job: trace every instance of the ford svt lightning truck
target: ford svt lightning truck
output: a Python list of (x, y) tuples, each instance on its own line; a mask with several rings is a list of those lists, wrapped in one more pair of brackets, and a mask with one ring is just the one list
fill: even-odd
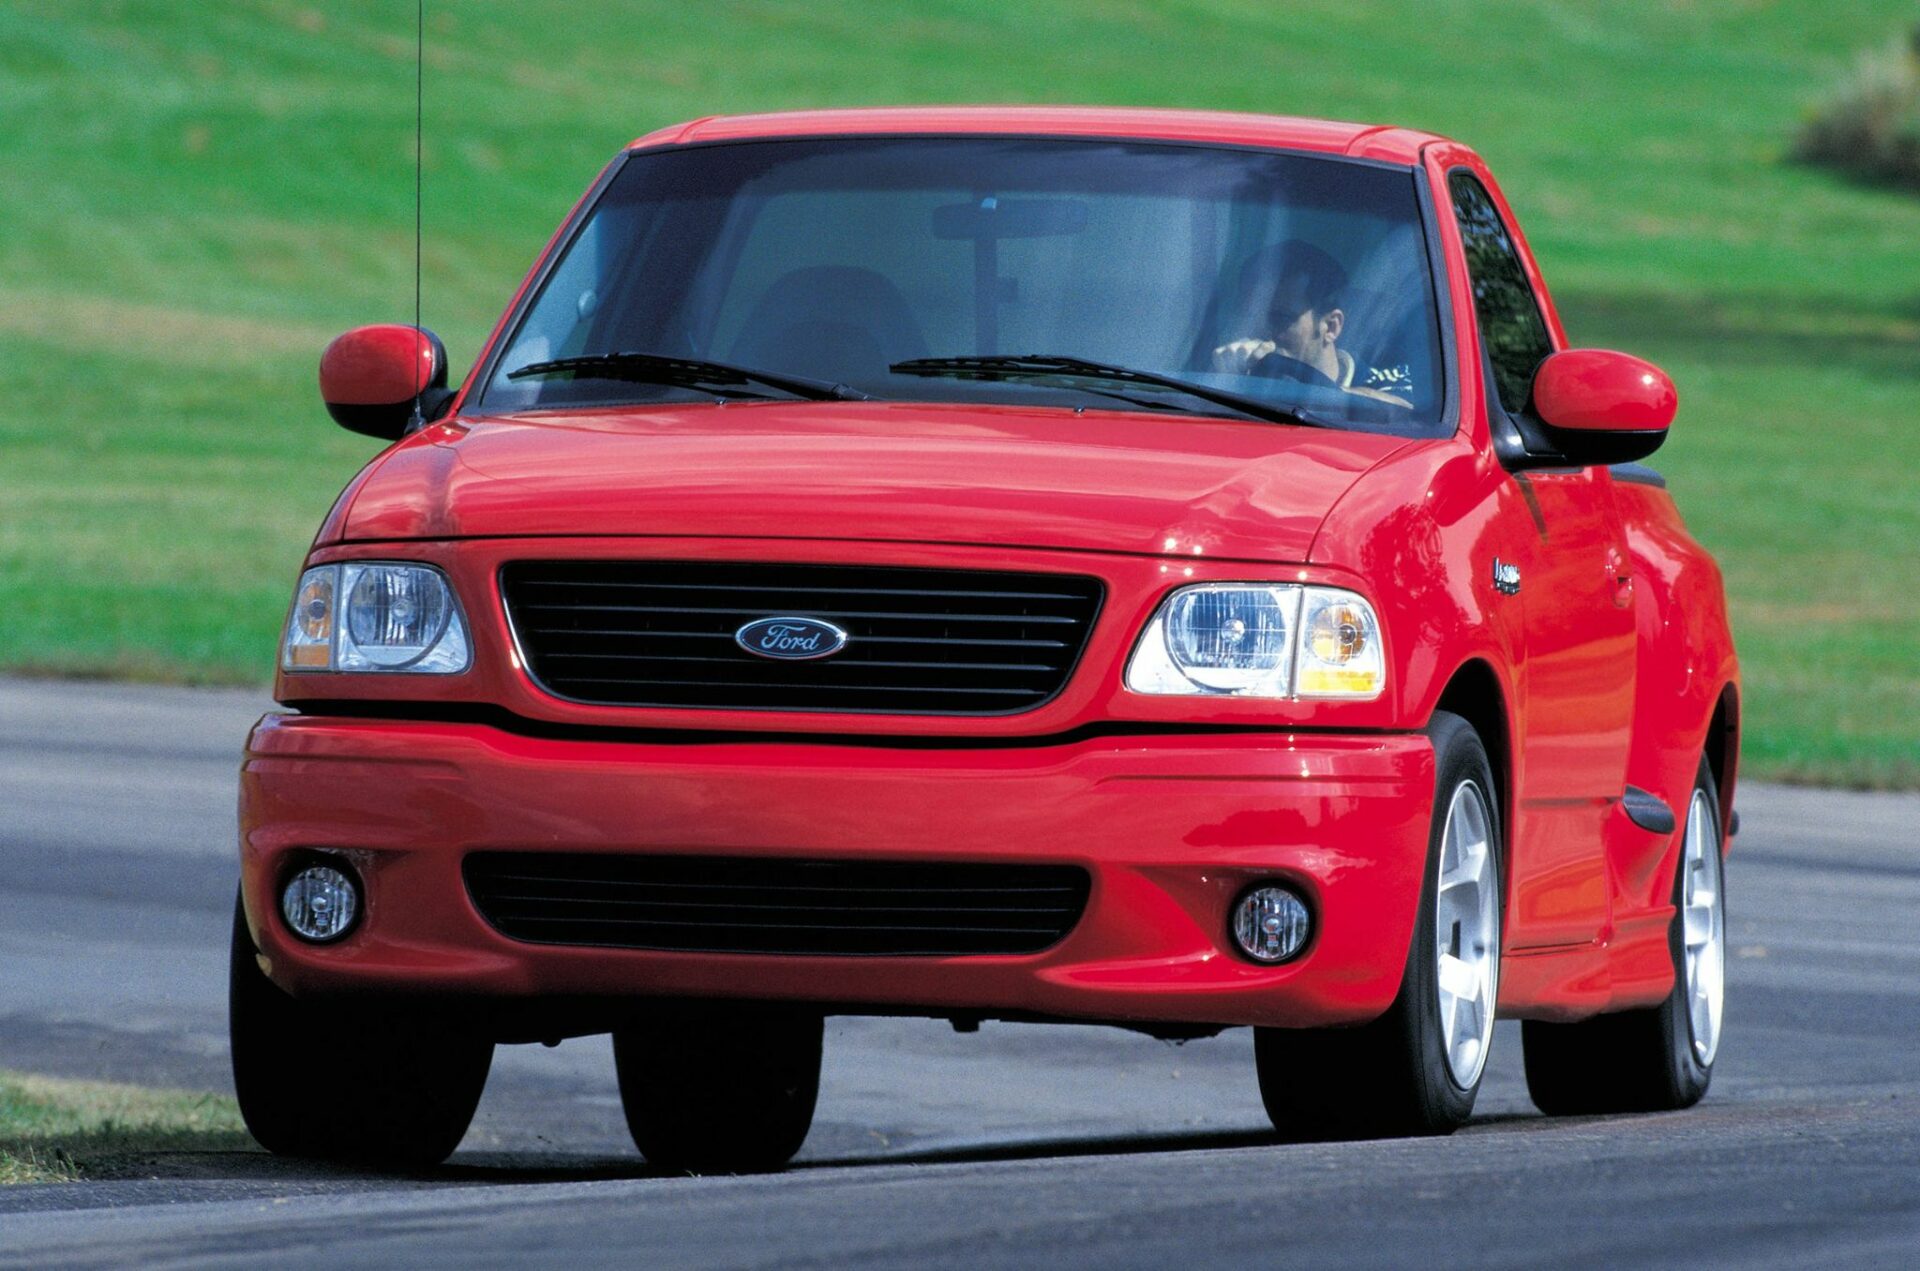
[(337, 422), (390, 443), (345, 489), (311, 545), (284, 628), (275, 695), (244, 756), (231, 996), (233, 1074), (248, 1126), (275, 1153), (382, 1162), (437, 1162), (461, 1141), (498, 1044), (611, 1033), (628, 1127), (650, 1161), (698, 1171), (775, 1168), (801, 1148), (815, 1108), (826, 1016), (886, 1013), (953, 1021), (1103, 1022), (1171, 1039), (1255, 1028), (1258, 1085), (1276, 1128), (1298, 1137), (1445, 1133), (1469, 1118), (1498, 1016), (1522, 1020), (1528, 1089), (1547, 1113), (1685, 1107), (1706, 1091), (1723, 1029), (1724, 871), (1737, 763), (1741, 692), (1719, 575), (1648, 466), (1677, 410), (1670, 379), (1630, 354), (1571, 347), (1528, 247), (1487, 166), (1465, 145), (1407, 129), (1244, 115), (1122, 109), (926, 108), (713, 118), (653, 132), (616, 155), (558, 230), (458, 388), (439, 340), (410, 325), (353, 329), (323, 354), (321, 392)]

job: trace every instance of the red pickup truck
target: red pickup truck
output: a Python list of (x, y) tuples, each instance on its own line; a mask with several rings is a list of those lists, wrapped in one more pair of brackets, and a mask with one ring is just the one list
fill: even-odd
[(1572, 348), (1495, 180), (1471, 149), (1420, 131), (1251, 115), (1123, 109), (927, 108), (709, 118), (643, 136), (611, 161), (552, 239), (457, 391), (432, 333), (401, 325), (350, 330), (322, 356), (321, 393), (339, 423), (393, 443), (349, 484), (313, 541), (285, 628), (275, 697), (245, 752), (230, 1011), (235, 1082), (249, 1127), (274, 1152), (373, 1161), (438, 1161), (463, 1137), (497, 1044), (611, 1032), (629, 1128), (650, 1161), (691, 1170), (772, 1168), (798, 1151), (813, 1115), (827, 1014), (1109, 1023), (1169, 1038), (1254, 1026), (1260, 1090), (1281, 1133), (1315, 1137), (1448, 1132), (1470, 1116), (1497, 1015), (1521, 1019), (1530, 1093), (1548, 1113), (1685, 1107), (1705, 1092), (1723, 1025), (1723, 850), (1730, 838), (1741, 698), (1719, 574), (1644, 458), (1662, 442), (1677, 405), (1668, 377), (1626, 353)]

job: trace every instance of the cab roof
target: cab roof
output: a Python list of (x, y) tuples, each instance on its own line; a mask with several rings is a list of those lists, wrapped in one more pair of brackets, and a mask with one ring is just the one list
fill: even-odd
[(1444, 139), (1431, 133), (1397, 127), (1234, 112), (1144, 108), (1051, 106), (927, 106), (820, 110), (708, 117), (657, 130), (634, 140), (629, 149), (706, 142), (870, 134), (1012, 134), (1066, 137), (1089, 136), (1247, 145), (1344, 155), (1394, 163), (1417, 164), (1424, 145)]

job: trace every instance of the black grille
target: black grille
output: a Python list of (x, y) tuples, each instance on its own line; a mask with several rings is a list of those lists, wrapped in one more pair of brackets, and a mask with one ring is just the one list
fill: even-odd
[(691, 952), (861, 956), (1017, 955), (1039, 952), (1062, 939), (1080, 918), (1089, 895), (1089, 876), (1077, 866), (824, 861), (567, 853), (476, 853), (465, 859), (466, 884), (483, 917), (504, 935), (528, 942)]
[[(503, 595), (531, 675), (551, 693), (582, 702), (611, 705), (964, 715), (1006, 714), (1036, 708), (1062, 690), (1085, 643), (1102, 596), (1101, 582), (1091, 577), (915, 569), (717, 562), (530, 562), (510, 562), (501, 572)], [(772, 660), (749, 654), (734, 641), (739, 627), (774, 615), (825, 620), (848, 632), (847, 646), (831, 657), (805, 661)]]

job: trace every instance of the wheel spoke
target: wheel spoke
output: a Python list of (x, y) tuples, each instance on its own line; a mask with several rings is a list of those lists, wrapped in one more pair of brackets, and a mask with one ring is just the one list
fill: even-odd
[(1705, 995), (1695, 994), (1690, 1003), (1690, 1014), (1693, 1033), (1695, 1039), (1712, 1036), (1714, 1028), (1711, 1002)]
[(1443, 870), (1439, 880), (1439, 891), (1443, 894), (1463, 886), (1477, 886), (1484, 875), (1487, 858), (1487, 845), (1483, 839), (1459, 845), (1451, 868)]
[(1477, 998), (1481, 985), (1481, 978), (1475, 969), (1461, 958), (1446, 954), (1440, 960), (1438, 971), (1439, 984), (1442, 992), (1456, 999), (1469, 1001)]
[(1462, 1040), (1459, 1046), (1459, 1062), (1462, 1067), (1470, 1068), (1479, 1065), (1483, 1052), (1483, 1044), (1479, 1013), (1475, 1011), (1470, 1016), (1471, 1023), (1461, 1029)]
[(1685, 944), (1690, 949), (1698, 949), (1712, 940), (1714, 912), (1711, 904), (1702, 905), (1696, 904), (1687, 906), (1683, 914), (1683, 931)]

